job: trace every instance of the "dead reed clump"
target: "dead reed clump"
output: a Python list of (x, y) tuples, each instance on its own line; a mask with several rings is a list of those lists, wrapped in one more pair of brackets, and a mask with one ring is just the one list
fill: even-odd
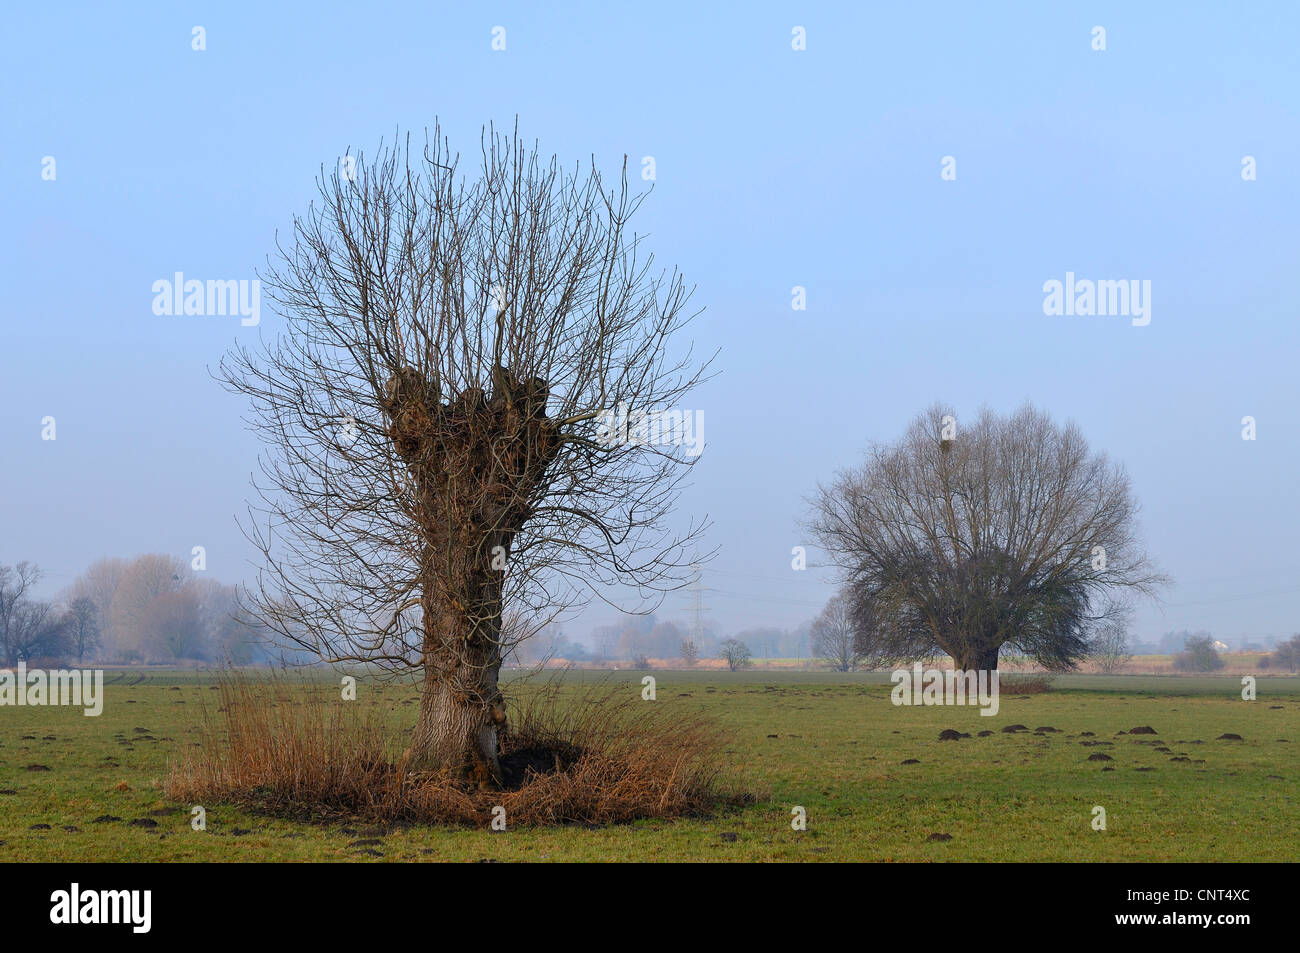
[(340, 703), (336, 687), (281, 676), (259, 679), (234, 671), (221, 676), (218, 712), (205, 711), (198, 745), (183, 749), (167, 780), (164, 792), (173, 799), (195, 803), (201, 800), (236, 803), (259, 812), (305, 820), (332, 820), (347, 816), (382, 823), (486, 824), (496, 807), (503, 807), (510, 827), (579, 823), (601, 825), (644, 819), (708, 815), (721, 808), (752, 801), (722, 769), (723, 736), (711, 718), (681, 714), (641, 700), (622, 686), (564, 688), (556, 679), (513, 700), (510, 729), (502, 738), (503, 789), (484, 791), (440, 773), (405, 771), (400, 734), (357, 705)]
[(175, 800), (221, 799), (242, 803), (271, 813), (323, 817), (349, 813), (384, 789), (381, 783), (392, 770), (385, 759), (386, 743), (383, 727), (370, 711), (362, 714), (355, 705), (341, 703), (336, 688), (280, 673), (261, 678), (227, 670), (218, 677), (218, 709), (203, 705), (198, 745), (184, 748), (172, 766), (164, 786), (165, 795)]

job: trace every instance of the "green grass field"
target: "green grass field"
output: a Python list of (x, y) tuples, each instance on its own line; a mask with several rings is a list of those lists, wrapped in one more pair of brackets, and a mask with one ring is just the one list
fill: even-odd
[[(658, 672), (658, 705), (713, 713), (730, 733), (725, 757), (761, 800), (748, 808), (713, 818), (609, 827), (508, 830), (411, 827), (380, 830), (360, 824), (311, 825), (267, 818), (220, 804), (206, 804), (207, 831), (191, 830), (189, 806), (165, 801), (160, 785), (179, 747), (192, 742), (202, 707), (215, 705), (211, 675), (129, 671), (108, 686), (103, 715), (93, 719), (72, 708), (0, 707), (0, 861), (747, 860), (998, 861), (1295, 861), (1300, 852), (1300, 678), (1260, 678), (1257, 701), (1242, 701), (1239, 677), (1063, 676), (1050, 693), (1020, 697), (1004, 691), (998, 716), (982, 717), (975, 708), (897, 707), (890, 703), (888, 677), (878, 674)], [(415, 716), (413, 687), (362, 682), (357, 704), (374, 706), (397, 728), (409, 728)], [(642, 671), (566, 675), (573, 682), (611, 679), (640, 695)], [(807, 811), (807, 831), (790, 829), (795, 805)], [(1107, 830), (1092, 830), (1094, 805), (1105, 808)], [(972, 734), (967, 740), (938, 741), (946, 727)], [(1117, 734), (1147, 724), (1157, 735)], [(1031, 730), (1010, 735), (999, 730), (1016, 722)], [(1242, 741), (1215, 740), (1224, 733), (1239, 734)], [(1041, 725), (1060, 733), (1033, 733)]]

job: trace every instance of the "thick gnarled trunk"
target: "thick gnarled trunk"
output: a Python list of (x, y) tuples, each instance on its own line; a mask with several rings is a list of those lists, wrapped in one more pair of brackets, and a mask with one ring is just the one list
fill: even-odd
[(459, 779), (468, 779), (481, 788), (499, 787), (502, 783), (498, 746), (506, 721), (504, 700), (497, 685), (501, 660), (500, 629), (500, 599), (498, 594), (494, 606), (477, 605), (472, 622), (467, 613), (448, 607), (434, 607), (426, 598), (424, 672), (420, 693), (420, 707), (408, 760), (408, 770), (442, 770)]
[(557, 426), (545, 416), (549, 387), (540, 377), (521, 380), (500, 364), (493, 366), (491, 398), (477, 387), (467, 387), (444, 403), (440, 381), (407, 366), (388, 379), (382, 398), (390, 423), (387, 431), (413, 482), (412, 511), (423, 543), (418, 576), (423, 624), (422, 666), (424, 671), (419, 714), (407, 763), (410, 770), (442, 770), (488, 788), (503, 783), (498, 753), (499, 734), (505, 724), (505, 706), (498, 687), (505, 575), (512, 542), (531, 514), (532, 500), (561, 444)]
[[(446, 770), (456, 777), (470, 780), (481, 788), (499, 787), (502, 778), (498, 755), (499, 731), (505, 724), (504, 706), (498, 701), (495, 705), (482, 703), (475, 695), (491, 695), (496, 693), (497, 665), (477, 672), (462, 671), (457, 678), (448, 678), (446, 673), (427, 668), (421, 688), (419, 716), (414, 730), (408, 770)], [(476, 692), (465, 691), (462, 683), (472, 678), (480, 682)]]
[(950, 653), (954, 661), (954, 667), (961, 671), (997, 671), (1000, 647), (995, 645), (975, 643), (953, 648)]

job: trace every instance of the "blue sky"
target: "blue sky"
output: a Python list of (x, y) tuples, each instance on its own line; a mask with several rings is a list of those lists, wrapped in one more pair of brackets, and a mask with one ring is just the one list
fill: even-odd
[[(725, 629), (800, 623), (832, 593), (828, 575), (789, 568), (806, 496), (875, 439), (890, 439), (933, 400), (1008, 411), (1028, 399), (1081, 429), (1132, 473), (1149, 549), (1177, 583), (1138, 617), (1137, 637), (1202, 627), (1229, 641), (1300, 632), (1297, 272), (1300, 168), (1299, 7), (1271, 4), (756, 4), (705, 12), (696, 4), (298, 4), (181, 4), (15, 7), (0, 43), (6, 70), (0, 162), (5, 302), (0, 364), (0, 564), (34, 558), (60, 586), (98, 556), (207, 547), (209, 573), (230, 582), (248, 576), (251, 553), (236, 525), (259, 447), (241, 425), (242, 408), (206, 372), (237, 337), (276, 332), (274, 315), (247, 329), (234, 317), (156, 317), (151, 284), (178, 271), (197, 278), (250, 278), (309, 199), (321, 164), (439, 118), (453, 143), (472, 156), (484, 122), (513, 123), (569, 162), (593, 155), (604, 169), (654, 156), (658, 180), (639, 222), (660, 262), (681, 266), (706, 310), (693, 329), (700, 348), (721, 348), (720, 376), (697, 394), (708, 445), (682, 513), (710, 514), (718, 556), (705, 575), (712, 618)], [(1126, 317), (1044, 316), (1042, 284), (1065, 276), (1152, 281), (1151, 324), (1134, 328)], [(580, 634), (609, 615), (593, 611), (570, 627)], [(807, 288), (807, 311), (791, 310), (793, 286)], [(1240, 439), (1244, 415), (1257, 418), (1257, 440)], [(57, 441), (40, 440), (45, 415), (57, 419)], [(686, 621), (684, 594), (661, 614)], [(1255, 157), (1257, 180), (1242, 181), (1242, 157)], [(806, 28), (807, 50), (791, 49), (793, 27)], [(956, 180), (940, 178), (942, 157), (955, 157)], [(206, 50), (191, 49), (193, 26), (206, 28)], [(493, 26), (505, 27), (506, 50), (491, 49)], [(1092, 49), (1093, 26), (1106, 28), (1106, 50)], [(56, 179), (41, 178), (43, 157), (55, 157)]]

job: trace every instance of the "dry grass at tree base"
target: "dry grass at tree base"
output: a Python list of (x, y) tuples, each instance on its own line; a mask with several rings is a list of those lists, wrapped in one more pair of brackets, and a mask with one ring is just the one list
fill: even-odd
[(236, 671), (221, 677), (219, 711), (205, 710), (198, 745), (184, 750), (165, 783), (165, 794), (176, 801), (233, 803), (265, 814), (320, 821), (351, 817), (380, 823), (487, 824), (495, 807), (503, 807), (510, 827), (579, 823), (601, 825), (645, 819), (708, 815), (718, 809), (751, 801), (721, 769), (724, 738), (713, 720), (703, 715), (686, 718), (627, 693), (626, 687), (589, 688), (566, 696), (555, 681), (513, 703), (509, 730), (502, 737), (503, 790), (483, 790), (440, 773), (406, 771), (402, 757), (389, 758), (400, 746), (372, 712), (362, 712), (359, 704), (340, 701), (339, 690), (280, 675), (259, 679)]

